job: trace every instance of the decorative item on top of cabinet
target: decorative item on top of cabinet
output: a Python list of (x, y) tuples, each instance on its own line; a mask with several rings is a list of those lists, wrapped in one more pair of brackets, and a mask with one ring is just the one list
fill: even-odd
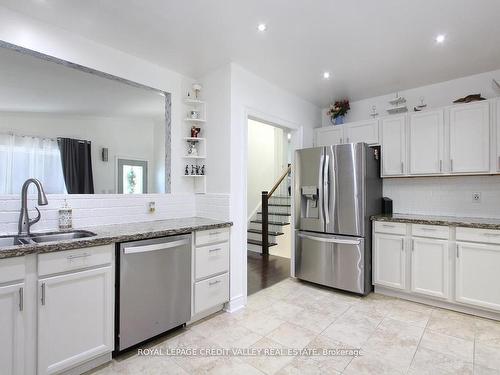
[(420, 98), (420, 104), (414, 107), (414, 111), (417, 112), (421, 111), (428, 106), (424, 102), (424, 98), (422, 95)]
[(350, 107), (349, 100), (345, 99), (343, 100), (335, 101), (335, 103), (330, 105), (326, 115), (330, 117), (330, 121), (335, 125), (342, 125), (344, 122), (345, 116), (350, 109)]
[(374, 104), (371, 108), (370, 117), (372, 117), (374, 119), (380, 114), (377, 111), (377, 109), (375, 105)]
[(406, 103), (406, 98), (405, 98), (401, 96), (396, 91), (395, 98), (391, 100), (389, 100), (389, 105), (391, 106), (386, 109), (386, 111), (390, 114), (394, 114), (401, 113), (409, 111), (408, 110)]
[(481, 94), (471, 94), (466, 96), (455, 100), (453, 103), (468, 103), (478, 101), (482, 101), (486, 100), (485, 98), (481, 97)]

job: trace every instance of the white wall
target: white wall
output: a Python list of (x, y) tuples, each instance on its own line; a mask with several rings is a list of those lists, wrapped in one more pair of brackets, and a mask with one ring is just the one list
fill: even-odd
[(186, 109), (182, 100), (194, 80), (177, 73), (107, 46), (97, 43), (60, 29), (0, 6), (0, 40), (98, 70), (121, 77), (152, 87), (172, 93), (172, 163), (171, 167), (172, 183), (171, 192), (193, 192), (193, 182), (189, 179), (183, 178), (184, 161), (182, 157), (185, 151), (185, 141), (181, 138), (187, 136), (186, 125), (182, 122)]
[(246, 190), (247, 180), (247, 120), (248, 116), (289, 128), (294, 130), (294, 147), (312, 146), (313, 134), (313, 128), (319, 126), (321, 122), (321, 112), (318, 107), (279, 88), (237, 65), (232, 62), (231, 67), (231, 125), (230, 184), (231, 188), (230, 217), (234, 224), (231, 233), (231, 244), (232, 248), (231, 259), (231, 300), (230, 309), (238, 308), (246, 303), (247, 276), (246, 269), (247, 194)]
[(254, 120), (248, 120), (248, 155), (247, 164), (248, 168), (247, 181), (247, 220), (251, 217), (255, 210), (260, 205), (261, 199), (261, 192), (270, 189), (273, 185), (278, 177), (284, 161), (282, 152), (283, 130)]
[[(420, 97), (424, 97), (427, 109), (441, 107), (451, 105), (453, 101), (461, 97), (471, 94), (481, 93), (484, 98), (490, 98), (500, 96), (500, 90), (495, 88), (492, 83), (493, 77), (500, 83), (500, 70), (493, 71), (469, 76), (425, 86), (400, 91), (400, 95), (406, 97), (409, 110), (413, 110), (413, 107), (420, 104)], [(350, 103), (351, 109), (347, 114), (346, 121), (347, 122), (369, 119), (372, 106), (375, 105), (380, 116), (387, 115), (386, 108), (389, 106), (387, 102), (395, 97), (395, 93), (388, 93), (390, 94), (370, 98)], [(330, 120), (326, 115), (326, 109), (323, 109), (322, 126), (331, 126)]]
[[(155, 146), (159, 148), (158, 153), (165, 150), (155, 136), (156, 121), (150, 118), (110, 117), (75, 115), (62, 114), (32, 113), (0, 112), (0, 132), (15, 132), (13, 134), (46, 137), (50, 138), (65, 137), (83, 139), (92, 141), (92, 158), (95, 194), (116, 193), (116, 158), (148, 160), (148, 189), (149, 193), (164, 192), (164, 176), (158, 176)], [(109, 161), (104, 163), (101, 159), (101, 149), (106, 146), (109, 150)], [(164, 171), (164, 157), (161, 156), (159, 168)], [(160, 137), (160, 141), (165, 139)]]

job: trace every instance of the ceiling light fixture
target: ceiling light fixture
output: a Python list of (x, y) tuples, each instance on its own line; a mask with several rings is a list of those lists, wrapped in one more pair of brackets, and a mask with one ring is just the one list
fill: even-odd
[(445, 41), (445, 35), (441, 34), (439, 34), (435, 39), (437, 43), (441, 44), (442, 43)]
[(267, 25), (263, 23), (262, 23), (258, 25), (257, 29), (261, 32), (263, 32), (267, 30)]
[(324, 72), (323, 74), (323, 78), (325, 79), (329, 79), (330, 77), (330, 73), (328, 72)]

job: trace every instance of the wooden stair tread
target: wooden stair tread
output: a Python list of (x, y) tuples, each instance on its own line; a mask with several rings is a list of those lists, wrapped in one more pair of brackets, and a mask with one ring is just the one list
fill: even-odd
[[(291, 216), (291, 213), (278, 213), (268, 212), (268, 215), (281, 216)], [(262, 212), (257, 212), (257, 214), (262, 214)]]
[[(268, 221), (268, 224), (271, 225), (279, 225), (283, 226), (291, 224), (288, 222), (282, 222)], [(262, 223), (262, 220), (252, 220), (251, 223)]]
[(268, 206), (284, 207), (291, 207), (291, 204), (286, 204), (272, 203), (268, 203)]
[[(247, 243), (250, 244), (255, 245), (262, 246), (262, 241), (259, 240), (247, 239)], [(275, 246), (278, 244), (276, 243), (269, 242), (268, 245), (270, 247)]]
[[(268, 235), (273, 236), (279, 236), (284, 234), (283, 232), (269, 231), (268, 230)], [(251, 233), (262, 234), (262, 230), (258, 229), (248, 229), (247, 233), (248, 232)]]

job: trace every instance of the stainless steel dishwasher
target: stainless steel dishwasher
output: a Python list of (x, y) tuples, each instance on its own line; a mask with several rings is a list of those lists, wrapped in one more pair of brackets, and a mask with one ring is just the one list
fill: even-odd
[(190, 320), (191, 314), (191, 234), (122, 243), (117, 248), (117, 260), (119, 265), (117, 279), (117, 288), (116, 341), (115, 350), (119, 352), (185, 323)]

